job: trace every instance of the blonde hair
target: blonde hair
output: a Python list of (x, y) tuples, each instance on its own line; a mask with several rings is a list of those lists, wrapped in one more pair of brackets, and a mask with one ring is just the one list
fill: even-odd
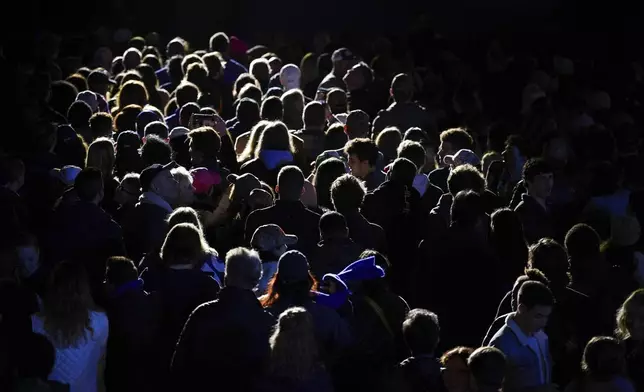
[(271, 358), (270, 369), (272, 374), (281, 377), (298, 380), (305, 380), (312, 374), (319, 365), (318, 350), (312, 315), (305, 309), (301, 307), (292, 307), (281, 313), (269, 342), (271, 347)]
[(274, 122), (269, 122), (261, 134), (258, 144), (255, 150), (255, 158), (259, 157), (260, 153), (265, 150), (285, 150), (294, 154), (295, 150), (293, 145), (291, 136), (285, 124), (279, 120)]
[(252, 129), (250, 133), (249, 138), (243, 151), (238, 158), (238, 162), (244, 162), (254, 157), (257, 146), (261, 135), (266, 127), (270, 122), (265, 120), (260, 120)]
[(100, 170), (104, 180), (107, 178), (112, 176), (115, 162), (115, 150), (113, 141), (111, 139), (104, 137), (100, 137), (92, 142), (89, 146), (87, 153), (86, 163), (86, 167), (93, 167)]
[(631, 337), (632, 318), (632, 314), (636, 308), (640, 308), (644, 309), (644, 289), (640, 289), (633, 292), (625, 301), (618, 311), (616, 318), (616, 334), (622, 341)]

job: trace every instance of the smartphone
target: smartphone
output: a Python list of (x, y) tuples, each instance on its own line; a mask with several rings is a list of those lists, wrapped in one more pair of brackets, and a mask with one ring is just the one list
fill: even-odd
[(216, 124), (216, 115), (212, 114), (207, 114), (195, 113), (191, 115), (190, 121), (191, 129), (193, 129), (205, 126), (213, 127), (214, 128)]

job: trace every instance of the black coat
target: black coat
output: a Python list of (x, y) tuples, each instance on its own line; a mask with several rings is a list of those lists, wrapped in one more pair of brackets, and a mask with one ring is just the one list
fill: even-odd
[(339, 273), (350, 264), (359, 259), (360, 254), (366, 249), (349, 238), (336, 238), (325, 240), (320, 242), (309, 258), (309, 262), (312, 272), (318, 281), (321, 281), (323, 276), (328, 273)]
[(523, 227), (524, 235), (528, 244), (533, 244), (544, 238), (555, 238), (555, 230), (551, 214), (545, 209), (532, 197), (526, 194), (522, 194), (522, 200), (518, 205), (515, 210), (519, 216)]
[(151, 252), (160, 250), (165, 238), (168, 229), (166, 220), (170, 212), (160, 206), (150, 203), (138, 203), (128, 216), (123, 220), (123, 228), (127, 252), (130, 258), (134, 260), (139, 260), (145, 255)]
[(340, 212), (345, 216), (350, 238), (357, 244), (367, 249), (373, 249), (387, 255), (387, 247), (385, 233), (382, 227), (376, 224), (369, 222), (358, 210), (349, 212), (345, 211)]
[(252, 291), (226, 286), (221, 292), (218, 299), (199, 306), (190, 316), (179, 339), (172, 362), (172, 379), (178, 390), (189, 391), (201, 390), (205, 386), (215, 387), (220, 386), (229, 388), (233, 386), (235, 391), (252, 391), (262, 376), (270, 354), (269, 338), (275, 319), (264, 310)]

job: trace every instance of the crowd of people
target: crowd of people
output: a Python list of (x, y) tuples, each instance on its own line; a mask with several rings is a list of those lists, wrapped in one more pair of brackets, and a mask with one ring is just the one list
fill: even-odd
[(463, 392), (644, 391), (644, 204), (643, 68), (641, 63), (520, 50), (496, 40), (478, 51), (432, 34), (419, 46), (399, 48), (383, 37), (350, 49), (320, 33), (309, 47), (254, 45), (223, 33), (213, 34), (207, 48), (193, 48), (179, 36), (166, 43), (155, 32), (141, 38), (119, 30), (113, 39), (74, 57), (60, 56), (61, 37), (46, 34), (28, 57), (2, 57), (2, 74), (12, 79), (19, 127), (0, 148), (0, 389), (10, 391), (356, 391)]

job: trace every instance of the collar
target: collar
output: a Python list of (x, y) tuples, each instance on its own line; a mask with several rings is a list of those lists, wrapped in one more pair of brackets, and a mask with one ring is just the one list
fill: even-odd
[(123, 284), (115, 289), (112, 294), (112, 297), (117, 297), (123, 294), (128, 291), (136, 289), (140, 289), (143, 287), (144, 281), (141, 279), (137, 279)]
[(153, 192), (149, 191), (143, 193), (139, 198), (139, 203), (144, 203), (153, 204), (164, 209), (165, 210), (171, 213), (173, 209), (170, 204), (166, 201), (159, 195)]
[[(515, 335), (519, 341), (523, 346), (529, 346), (529, 337), (525, 334), (514, 320), (515, 315), (516, 317), (516, 312), (508, 314), (506, 318), (506, 324)], [(547, 339), (547, 335), (543, 331), (539, 331), (534, 334), (534, 336), (540, 344)]]

